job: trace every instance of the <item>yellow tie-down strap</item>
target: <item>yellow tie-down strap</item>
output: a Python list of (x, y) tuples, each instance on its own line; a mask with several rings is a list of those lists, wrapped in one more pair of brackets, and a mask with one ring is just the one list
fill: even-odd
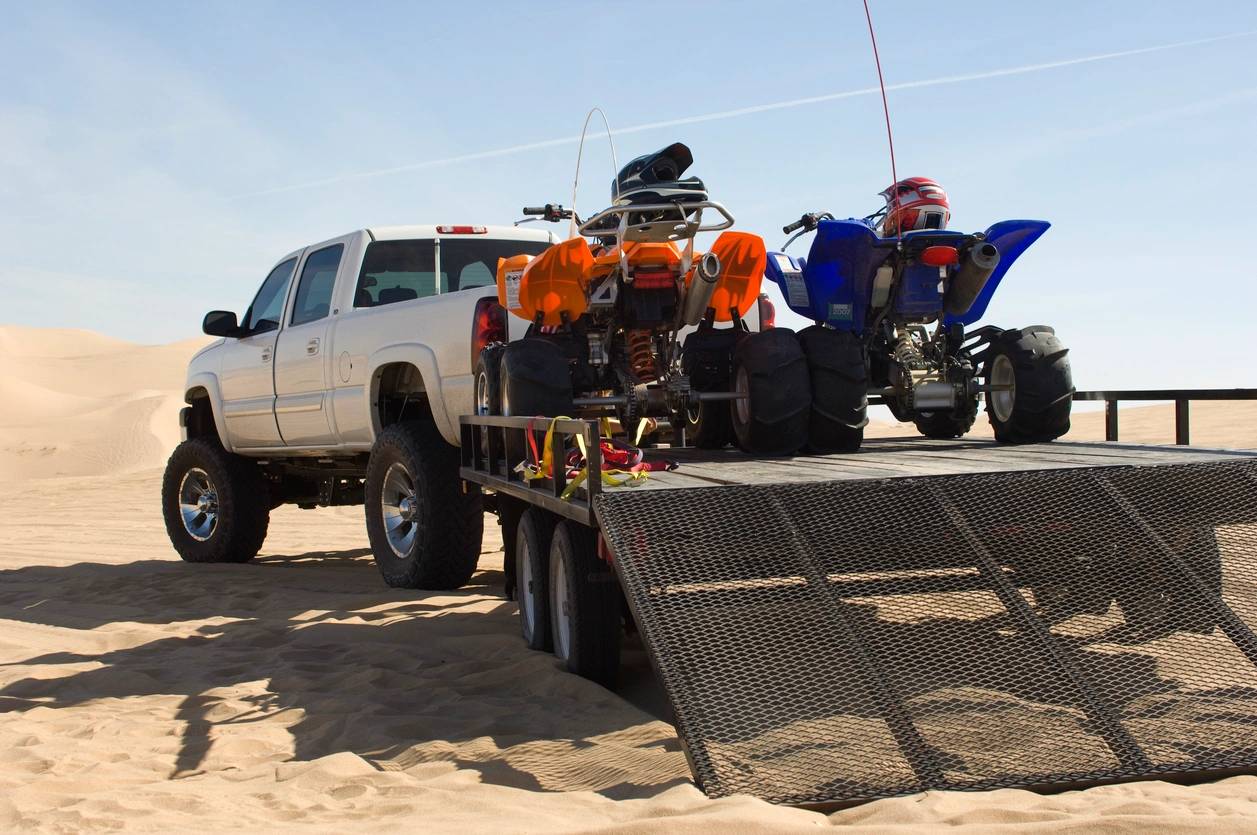
[[(552, 447), (554, 429), (557, 421), (572, 419), (565, 416), (551, 418), (545, 436), (539, 464), (525, 459), (514, 468), (527, 481), (552, 477), (554, 464)], [(602, 484), (607, 487), (638, 486), (645, 481), (649, 474), (646, 470), (634, 471), (619, 469), (603, 469), (600, 475)], [(569, 500), (588, 477), (588, 451), (583, 434), (576, 434), (575, 440), (584, 464), (567, 485), (559, 498)], [(642, 417), (635, 434), (635, 444), (639, 443), (650, 423), (649, 419)], [(609, 418), (602, 418), (601, 431), (609, 440), (611, 436)], [(528, 430), (535, 457), (537, 452), (531, 438), (531, 426)], [(559, 462), (559, 466), (565, 466), (567, 462)]]

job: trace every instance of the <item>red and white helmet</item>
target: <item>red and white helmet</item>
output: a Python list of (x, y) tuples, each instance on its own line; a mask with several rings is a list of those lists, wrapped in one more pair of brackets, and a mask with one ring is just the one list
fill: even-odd
[(899, 181), (881, 192), (887, 204), (886, 213), (881, 224), (881, 234), (887, 237), (904, 232), (921, 229), (946, 229), (950, 216), (949, 202), (945, 191), (936, 181), (922, 177), (911, 177)]

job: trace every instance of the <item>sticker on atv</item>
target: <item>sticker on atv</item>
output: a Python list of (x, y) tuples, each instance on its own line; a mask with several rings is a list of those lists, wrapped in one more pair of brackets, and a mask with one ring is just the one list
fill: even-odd
[(782, 254), (774, 254), (775, 259), (786, 284), (788, 305), (792, 306), (809, 307), (810, 303), (806, 284), (800, 271), (794, 266), (789, 257)]
[(853, 317), (853, 304), (849, 303), (831, 303), (829, 306), (829, 319), (846, 322), (850, 322)]
[(506, 307), (509, 309), (518, 309), (520, 306), (520, 288), (523, 271), (516, 271), (505, 274), (505, 283)]

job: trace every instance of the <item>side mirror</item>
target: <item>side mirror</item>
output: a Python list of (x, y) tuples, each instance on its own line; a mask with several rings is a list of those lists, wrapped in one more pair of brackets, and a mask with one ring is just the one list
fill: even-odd
[(236, 314), (230, 311), (211, 311), (204, 316), (202, 328), (204, 333), (211, 336), (228, 337), (236, 337), (240, 335), (240, 331)]

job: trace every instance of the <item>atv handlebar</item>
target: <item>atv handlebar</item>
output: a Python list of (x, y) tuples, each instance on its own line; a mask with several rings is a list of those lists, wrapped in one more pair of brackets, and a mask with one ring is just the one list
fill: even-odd
[(833, 219), (832, 213), (824, 212), (815, 212), (802, 215), (799, 220), (785, 226), (782, 228), (783, 233), (788, 234), (800, 229), (811, 231), (815, 229), (821, 220), (826, 219)]
[(572, 209), (566, 209), (559, 204), (546, 204), (545, 206), (539, 207), (524, 207), (522, 210), (522, 215), (538, 217), (544, 221), (553, 222), (572, 218), (573, 214)]

